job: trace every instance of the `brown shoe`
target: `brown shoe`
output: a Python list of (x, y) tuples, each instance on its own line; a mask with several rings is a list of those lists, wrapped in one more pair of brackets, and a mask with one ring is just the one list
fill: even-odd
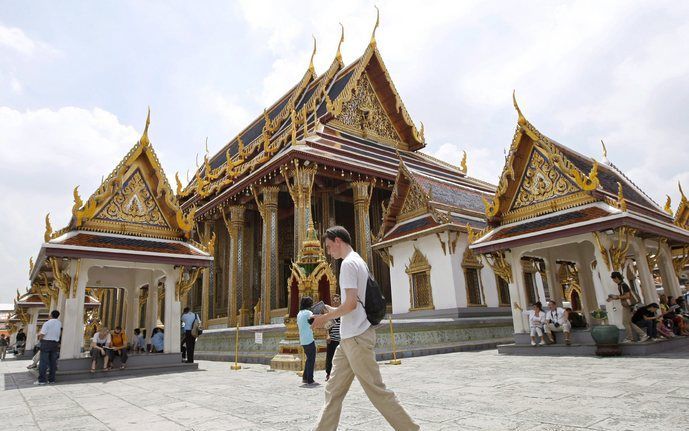
[(570, 339), (566, 339), (568, 340), (565, 340), (565, 344), (568, 346), (572, 345), (571, 344), (571, 340)]

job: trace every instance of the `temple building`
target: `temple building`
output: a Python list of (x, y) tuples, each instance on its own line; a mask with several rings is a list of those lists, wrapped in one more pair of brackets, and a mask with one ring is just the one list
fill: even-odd
[[(658, 291), (677, 297), (682, 293), (679, 279), (689, 260), (689, 205), (683, 193), (681, 203), (673, 216), (670, 199), (662, 209), (609, 160), (603, 143), (604, 155), (601, 163), (552, 140), (541, 133), (522, 115), (515, 98), (514, 103), (518, 116), (516, 130), (496, 192), (485, 202), (488, 227), (470, 233), (473, 252), (482, 255), (498, 276), (509, 285), (511, 304), (518, 303), (525, 309), (532, 303), (552, 299), (559, 303), (566, 302), (588, 320), (588, 327), (602, 323), (590, 318), (590, 311), (606, 307), (611, 322), (622, 328), (620, 301), (607, 302), (608, 295), (618, 295), (618, 290), (610, 275), (612, 271), (620, 271), (637, 292), (643, 303), (658, 302)], [(513, 307), (513, 320), (515, 333), (528, 332), (527, 319)], [(541, 274), (546, 288), (540, 291), (535, 284), (536, 274)]]
[[(180, 332), (181, 298), (185, 296), (200, 274), (212, 262), (213, 237), (201, 244), (190, 239), (194, 223), (192, 214), (183, 214), (148, 138), (150, 112), (142, 137), (92, 195), (84, 203), (75, 187), (71, 222), (64, 228), (54, 233), (47, 215), (44, 240), (35, 263), (30, 265), (30, 290), (16, 300), (17, 318), (28, 329), (27, 340), (30, 348), (41, 322), (41, 312), (56, 309), (60, 311), (63, 327), (60, 360), (81, 360), (90, 343), (90, 338), (97, 326), (121, 326), (132, 340), (135, 327), (150, 329), (160, 326), (165, 329), (164, 349), (167, 354), (180, 354)], [(61, 369), (70, 370), (70, 365), (61, 365)]]
[[(216, 155), (208, 155), (186, 188), (176, 179), (183, 210), (193, 212), (202, 236), (217, 235), (213, 267), (189, 294), (188, 303), (213, 328), (279, 323), (288, 314), (290, 266), (300, 254), (308, 224), (313, 222), (319, 239), (328, 226), (341, 224), (351, 232), (355, 250), (367, 261), (396, 314), (425, 310), (507, 304), (498, 298), (495, 280), (466, 250), (466, 223), (483, 227), (482, 198), (495, 192), (492, 185), (467, 177), (466, 170), (436, 159), (420, 151), (426, 146), (423, 125), (417, 128), (407, 111), (377, 49), (374, 29), (371, 41), (361, 57), (346, 67), (341, 60), (340, 45), (330, 66), (321, 76), (314, 73), (313, 60), (300, 81), (220, 150)], [(465, 292), (464, 281), (436, 279), (456, 261), (466, 263), (472, 286)], [(416, 249), (421, 250), (410, 266), (427, 273), (430, 279), (402, 273), (409, 263), (411, 246), (396, 245), (419, 236)], [(398, 185), (402, 171), (413, 179), (412, 195), (405, 202), (406, 183)]]

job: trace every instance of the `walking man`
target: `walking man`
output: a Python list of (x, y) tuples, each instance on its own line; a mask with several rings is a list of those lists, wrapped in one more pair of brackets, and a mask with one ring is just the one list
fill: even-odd
[(340, 331), (341, 340), (333, 358), (333, 369), (325, 389), (325, 403), (315, 431), (334, 431), (338, 427), (343, 401), (355, 376), (371, 402), (395, 430), (416, 430), (420, 429), (401, 405), (393, 392), (387, 389), (382, 379), (375, 357), (374, 349), (376, 338), (375, 331), (369, 322), (362, 302), (366, 299), (366, 289), (369, 273), (366, 263), (352, 248), (350, 235), (346, 229), (340, 226), (328, 228), (324, 234), (326, 251), (334, 259), (342, 259), (339, 277), (342, 305), (332, 309), (326, 314), (315, 317), (312, 327), (320, 328), (329, 320), (341, 318)]
[(40, 343), (40, 351), (39, 374), (38, 381), (33, 384), (46, 385), (46, 373), (48, 368), (51, 370), (48, 378), (48, 383), (55, 383), (56, 372), (57, 370), (58, 349), (61, 333), (62, 325), (58, 318), (60, 314), (58, 310), (51, 311), (51, 319), (44, 323), (38, 335)]
[(184, 324), (185, 337), (184, 338), (184, 343), (186, 347), (186, 363), (194, 363), (194, 355), (195, 343), (196, 337), (193, 331), (194, 323), (196, 320), (200, 325), (200, 320), (197, 314), (192, 312), (189, 307), (185, 307), (181, 319)]

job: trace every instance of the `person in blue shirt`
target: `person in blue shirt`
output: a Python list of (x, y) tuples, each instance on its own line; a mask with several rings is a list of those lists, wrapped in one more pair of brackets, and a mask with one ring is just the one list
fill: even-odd
[(158, 328), (154, 328), (152, 338), (151, 336), (152, 351), (155, 353), (162, 353), (164, 350), (164, 333), (162, 329)]
[(313, 305), (313, 299), (308, 296), (303, 296), (300, 302), (300, 310), (297, 316), (297, 323), (299, 331), (300, 343), (306, 356), (306, 360), (303, 373), (302, 381), (305, 386), (315, 386), (320, 385), (313, 379), (316, 356), (316, 347), (311, 323), (313, 320), (313, 313), (310, 309)]

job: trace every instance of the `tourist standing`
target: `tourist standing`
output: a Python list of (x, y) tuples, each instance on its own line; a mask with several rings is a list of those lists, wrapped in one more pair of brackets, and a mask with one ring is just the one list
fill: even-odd
[[(332, 361), (336, 350), (340, 341), (340, 327), (341, 319), (337, 318), (331, 322), (332, 324), (328, 329), (328, 333), (326, 339), (327, 344), (326, 363), (325, 367), (326, 375), (325, 381), (329, 380), (332, 368)], [(336, 294), (333, 295), (331, 307), (326, 307), (330, 312), (341, 305), (340, 296)]]
[(312, 297), (307, 296), (303, 296), (300, 302), (300, 310), (296, 318), (299, 331), (300, 342), (306, 358), (302, 379), (303, 384), (307, 386), (315, 386), (320, 385), (314, 381), (314, 372), (316, 356), (316, 348), (315, 341), (311, 324), (313, 320), (313, 313), (310, 309), (313, 305)]
[(25, 349), (26, 343), (26, 334), (22, 331), (24, 330), (20, 328), (16, 336), (15, 345), (16, 355), (18, 356), (23, 354)]
[(184, 325), (184, 341), (186, 353), (186, 363), (194, 363), (194, 356), (195, 344), (196, 336), (193, 331), (195, 322), (201, 323), (199, 317), (196, 313), (191, 312), (190, 307), (185, 307), (181, 319)]
[(634, 332), (631, 319), (632, 317), (632, 310), (634, 303), (634, 299), (630, 287), (625, 283), (622, 274), (619, 272), (615, 271), (611, 273), (611, 278), (617, 285), (619, 294), (617, 295), (612, 294), (608, 295), (607, 301), (616, 300), (620, 300), (622, 308), (622, 318), (626, 333), (626, 337), (625, 342), (634, 342)]
[(0, 360), (4, 361), (5, 359), (6, 353), (9, 343), (9, 337), (7, 338), (6, 339), (5, 334), (0, 334)]
[(382, 379), (374, 350), (376, 339), (375, 330), (368, 321), (363, 302), (366, 297), (366, 290), (369, 274), (368, 267), (359, 254), (352, 250), (350, 233), (340, 225), (325, 230), (325, 246), (329, 255), (335, 259), (342, 259), (339, 276), (339, 284), (342, 297), (342, 305), (323, 315), (314, 318), (313, 328), (323, 327), (328, 320), (341, 318), (340, 332), (341, 340), (333, 359), (333, 370), (325, 389), (325, 404), (319, 418), (316, 430), (336, 430), (339, 423), (343, 401), (355, 376), (357, 378), (370, 401), (395, 430), (416, 430), (420, 429), (401, 405), (393, 391), (387, 389)]
[(33, 384), (46, 385), (46, 374), (48, 367), (50, 371), (48, 378), (48, 383), (55, 383), (58, 355), (59, 343), (61, 334), (62, 324), (57, 318), (61, 315), (57, 309), (51, 312), (51, 319), (44, 323), (38, 335), (38, 339), (40, 342), (40, 351), (39, 374), (38, 381)]

